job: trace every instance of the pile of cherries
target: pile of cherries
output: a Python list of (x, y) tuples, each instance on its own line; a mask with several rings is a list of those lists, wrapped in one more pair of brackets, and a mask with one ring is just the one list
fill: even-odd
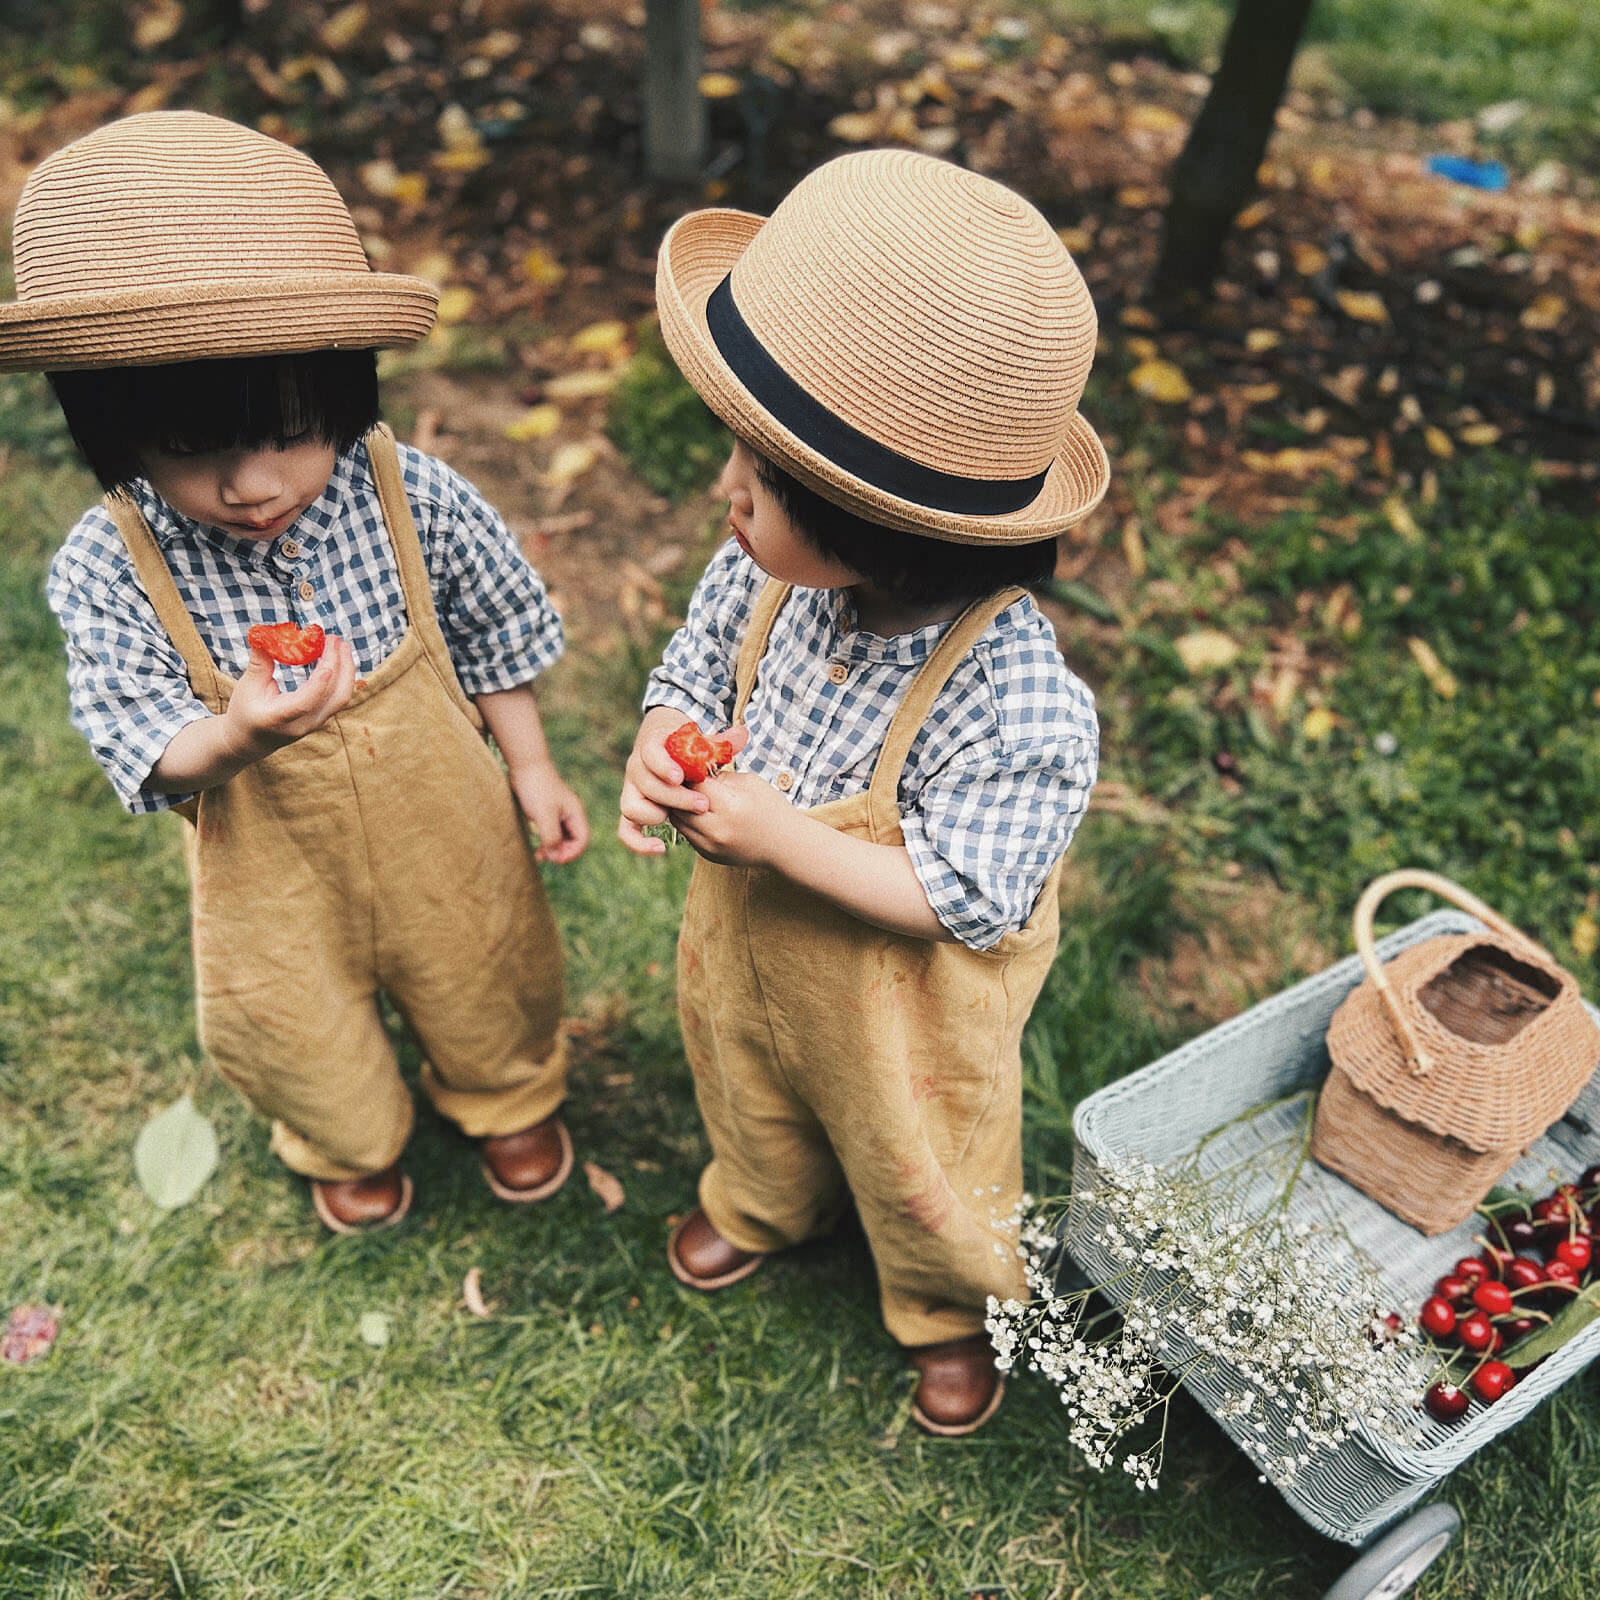
[(1563, 1184), (1529, 1207), (1527, 1214), (1497, 1217), (1481, 1238), (1483, 1253), (1457, 1261), (1453, 1271), (1440, 1278), (1419, 1313), (1419, 1325), (1437, 1344), (1461, 1348), (1477, 1361), (1461, 1385), (1441, 1378), (1426, 1389), (1422, 1405), (1439, 1421), (1456, 1421), (1468, 1411), (1472, 1398), (1493, 1404), (1516, 1383), (1516, 1374), (1499, 1354), (1548, 1322), (1600, 1269), (1593, 1235), (1600, 1232), (1600, 1166), (1588, 1167), (1576, 1183)]

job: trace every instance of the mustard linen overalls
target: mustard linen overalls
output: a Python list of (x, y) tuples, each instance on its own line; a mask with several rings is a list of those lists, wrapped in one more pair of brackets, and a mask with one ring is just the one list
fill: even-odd
[[(1014, 1236), (993, 1226), (1010, 1218), (1021, 1191), (1020, 1037), (1051, 963), (1058, 936), (1058, 863), (1025, 926), (986, 951), (881, 931), (771, 871), (717, 865), (695, 862), (678, 948), (679, 998), (684, 1041), (713, 1155), (700, 1180), (700, 1202), (716, 1231), (740, 1250), (768, 1252), (793, 1246), (830, 1228), (850, 1190), (877, 1265), (884, 1323), (897, 1341), (913, 1347), (971, 1335), (983, 1326), (986, 1297), (1024, 1293)], [(890, 724), (867, 792), (815, 807), (808, 813), (845, 833), (890, 845), (903, 843), (896, 792), (908, 751), (948, 678), (998, 614), (1022, 594), (1015, 588), (968, 608), (940, 641), (909, 687)], [(735, 720), (741, 719), (788, 585), (771, 581), (759, 597), (737, 664)]]
[[(482, 736), (482, 718), (460, 688), (439, 623), (392, 436), (381, 426), (365, 439), (410, 623), (402, 641), (325, 725), (185, 804), (199, 1038), (224, 1077), (272, 1121), (272, 1148), (291, 1170), (315, 1179), (348, 1180), (381, 1170), (399, 1158), (415, 1115), (376, 1002), (382, 989), (402, 1014), (427, 1055), (422, 1084), (438, 1110), (473, 1138), (512, 1134), (552, 1114), (564, 1098), (566, 1063), (561, 1039), (562, 971), (559, 941), (508, 778)], [(150, 527), (129, 500), (107, 498), (146, 594), (184, 661), (195, 693), (213, 714), (225, 711), (235, 680), (220, 672), (199, 636)]]

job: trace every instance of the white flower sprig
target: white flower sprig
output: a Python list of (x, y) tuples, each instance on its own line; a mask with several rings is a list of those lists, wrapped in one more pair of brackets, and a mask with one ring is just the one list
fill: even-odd
[[(1246, 1200), (1261, 1171), (1247, 1161), (1205, 1172), (1198, 1153), (1161, 1169), (1139, 1158), (1099, 1162), (1093, 1185), (1056, 1202), (1025, 1202), (1014, 1221), (1032, 1301), (989, 1300), (987, 1324), (1001, 1371), (1024, 1366), (1058, 1387), (1069, 1422), (1069, 1438), (1095, 1470), (1119, 1463), (1141, 1490), (1158, 1486), (1171, 1399), (1186, 1378), (1204, 1381), (1226, 1426), (1268, 1480), (1284, 1488), (1321, 1453), (1338, 1448), (1358, 1425), (1397, 1441), (1416, 1441), (1418, 1400), (1424, 1381), (1409, 1320), (1385, 1315), (1376, 1271), (1333, 1222), (1313, 1224), (1292, 1215), (1289, 1200), (1305, 1156), (1303, 1148), (1282, 1188), (1263, 1210)], [(1062, 1287), (1061, 1235), (1096, 1238), (1116, 1268), (1089, 1288)]]

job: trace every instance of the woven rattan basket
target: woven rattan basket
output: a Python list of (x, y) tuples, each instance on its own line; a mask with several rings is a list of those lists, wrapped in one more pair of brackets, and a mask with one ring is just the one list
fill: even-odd
[[(1600, 1032), (1585, 1008), (1575, 980), (1542, 948), (1465, 890), (1436, 874), (1408, 869), (1379, 877), (1362, 895), (1354, 915), (1355, 939), (1367, 976), (1335, 1012), (1326, 1038), (1332, 1067), (1319, 1099), (1311, 1147), (1312, 1157), (1427, 1235), (1460, 1225), (1508, 1168), (1570, 1106), (1600, 1060)], [(1484, 931), (1433, 938), (1408, 948), (1385, 967), (1374, 951), (1372, 924), (1377, 906), (1390, 892), (1404, 887), (1427, 888), (1483, 921)]]

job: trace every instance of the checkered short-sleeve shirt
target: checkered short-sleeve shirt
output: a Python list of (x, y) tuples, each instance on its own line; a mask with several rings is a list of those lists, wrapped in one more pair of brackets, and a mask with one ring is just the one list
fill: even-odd
[[(1023, 925), (1085, 811), (1097, 770), (1098, 731), (1092, 693), (1065, 665), (1048, 621), (1025, 595), (1000, 613), (944, 686), (909, 752), (898, 795), (906, 847), (931, 907), (950, 934), (973, 949), (986, 949)], [(804, 809), (865, 791), (880, 747), (903, 694), (950, 624), (944, 623), (888, 638), (856, 630), (847, 590), (796, 589), (778, 615), (744, 719), (751, 738), (737, 765), (771, 781), (788, 774), (788, 800)], [(678, 708), (708, 730), (728, 725), (735, 702), (735, 663), (766, 574), (731, 540), (711, 560), (646, 692), (644, 704)]]
[[(320, 624), (352, 642), (357, 671), (370, 674), (400, 644), (408, 626), (403, 594), (365, 449), (359, 444), (338, 459), (324, 493), (291, 526), (269, 541), (244, 540), (181, 516), (141, 480), (134, 492), (207, 648), (221, 670), (237, 677), (248, 665), (247, 631), (252, 624), (287, 620)], [(96, 505), (76, 524), (51, 565), (48, 599), (66, 634), (71, 712), (128, 811), (159, 811), (187, 797), (144, 788), (153, 767), (182, 727), (209, 714), (191, 690), (184, 664), (139, 583), (123, 540), (104, 506)], [(442, 462), (401, 444), (398, 454), (442, 630), (464, 692), (473, 695), (511, 688), (532, 680), (563, 653), (563, 630), (542, 583), (503, 520), (471, 485)], [(297, 689), (312, 669), (277, 668), (283, 689)]]

